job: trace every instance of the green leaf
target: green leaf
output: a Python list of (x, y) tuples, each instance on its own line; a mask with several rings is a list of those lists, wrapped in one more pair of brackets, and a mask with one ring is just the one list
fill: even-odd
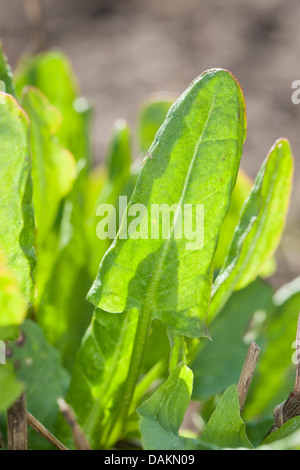
[(13, 404), (16, 399), (20, 396), (24, 388), (23, 384), (15, 378), (13, 371), (8, 366), (0, 365), (0, 413), (4, 412), (8, 408)]
[(62, 115), (62, 124), (58, 132), (58, 137), (62, 145), (71, 151), (78, 162), (81, 161), (80, 165), (90, 165), (90, 146), (88, 133), (89, 129), (91, 111), (90, 106), (86, 99), (80, 96), (78, 85), (71, 66), (68, 60), (64, 54), (56, 49), (48, 52), (36, 55), (33, 57), (27, 56), (22, 59), (16, 72), (16, 87), (18, 95), (21, 95), (24, 87), (31, 85), (40, 89), (47, 97), (52, 105), (59, 109)]
[(137, 310), (133, 310), (119, 315), (111, 315), (96, 308), (91, 325), (84, 338), (73, 369), (71, 385), (67, 400), (72, 406), (83, 430), (93, 448), (109, 448), (114, 444), (120, 433), (118, 418), (119, 408), (124, 396), (124, 385), (128, 372), (138, 316)]
[(257, 378), (253, 383), (244, 408), (244, 415), (248, 420), (254, 416), (265, 415), (272, 412), (274, 407), (286, 399), (293, 388), (295, 379), (295, 366), (294, 364), (296, 359), (295, 346), (296, 333), (298, 316), (300, 309), (300, 277), (292, 282), (284, 286), (275, 294), (274, 299), (275, 308), (261, 336), (256, 341), (261, 345), (262, 349), (256, 370), (257, 372)]
[(175, 98), (164, 94), (152, 96), (143, 102), (139, 112), (138, 119), (137, 133), (139, 149), (141, 154), (145, 154), (150, 147), (160, 126), (162, 125), (171, 106), (175, 102)]
[(225, 391), (218, 404), (201, 436), (200, 441), (211, 443), (220, 447), (227, 448), (237, 448), (242, 447), (251, 449), (252, 446), (246, 435), (245, 424), (240, 415), (240, 410), (239, 399), (236, 385), (232, 385)]
[[(126, 212), (129, 220), (135, 222), (130, 214), (135, 203), (144, 204), (149, 214), (152, 204), (177, 204), (175, 219), (184, 204), (205, 204), (205, 245), (200, 249), (188, 250), (186, 244), (190, 242), (187, 238), (175, 239), (173, 222), (170, 239), (122, 239), (127, 230), (125, 216), (115, 242), (102, 261), (97, 278), (87, 298), (97, 306), (111, 312), (121, 312), (128, 308), (136, 307), (140, 310), (148, 310), (146, 315), (159, 318), (177, 333), (195, 337), (208, 334), (203, 321), (208, 309), (212, 276), (212, 262), (216, 248), (219, 231), (226, 214), (235, 182), (245, 133), (244, 101), (239, 86), (230, 73), (222, 70), (213, 70), (200, 75), (171, 108), (165, 122), (156, 136), (139, 176), (135, 190)], [(144, 227), (149, 227), (147, 218)], [(157, 222), (161, 229), (161, 220)], [(154, 225), (151, 219), (149, 225)]]
[(140, 431), (142, 436), (143, 448), (146, 450), (173, 450), (185, 448), (188, 441), (178, 435), (178, 432), (181, 425), (191, 397), (193, 382), (193, 375), (190, 369), (184, 364), (179, 364), (172, 372), (164, 384), (159, 387), (152, 395), (150, 399), (146, 400), (138, 410), (139, 415), (141, 416), (140, 427)]
[(0, 39), (0, 80), (2, 83), (2, 87), (0, 82), (0, 91), (7, 93), (13, 96), (16, 96), (15, 88), (13, 80), (13, 75), (11, 69), (9, 65), (6, 57), (3, 51), (2, 43)]
[(194, 380), (193, 399), (202, 401), (207, 399), (214, 395), (222, 392), (233, 383), (237, 383), (241, 372), (248, 348), (249, 338), (246, 342), (245, 336), (248, 332), (249, 324), (258, 322), (264, 319), (273, 307), (272, 301), (273, 293), (272, 288), (259, 279), (245, 288), (233, 294), (218, 317), (214, 319), (210, 326), (210, 330), (212, 341), (203, 341), (200, 345), (197, 355), (190, 366), (194, 374)]
[(55, 137), (61, 125), (61, 116), (58, 110), (51, 105), (46, 97), (37, 89), (31, 88), (27, 88), (25, 93), (22, 97), (22, 105), (29, 117), (31, 125), (31, 144), (32, 158), (33, 200), (35, 211), (35, 216), (37, 231), (38, 245), (43, 244), (48, 233), (52, 228), (58, 213), (60, 203), (64, 197), (66, 197), (71, 190), (76, 176), (76, 163), (74, 157), (69, 151), (62, 147)]
[(211, 303), (209, 315), (209, 321), (214, 318), (228, 299), (233, 291), (244, 287), (256, 278), (261, 269), (272, 256), (278, 245), (284, 226), (290, 196), (293, 165), (293, 161), (289, 144), (287, 140), (278, 140), (271, 149), (259, 172), (250, 194), (243, 207), (239, 223), (236, 229), (224, 264), (215, 281), (213, 286)]
[[(47, 342), (39, 326), (30, 320), (26, 320), (20, 328), (21, 334), (18, 340), (9, 344), (10, 354), (9, 364), (13, 367), (17, 378), (26, 385), (25, 391), (28, 411), (34, 415), (49, 431), (55, 434), (55, 428), (58, 409), (56, 401), (58, 397), (65, 396), (69, 383), (69, 377), (61, 365), (60, 357), (58, 351), (51, 347)], [(29, 429), (29, 443), (32, 448), (49, 448), (49, 444), (34, 431)]]
[[(285, 423), (277, 430), (268, 435), (264, 440), (263, 439), (262, 445), (267, 445), (276, 441), (287, 438), (300, 429), (300, 416), (296, 416)], [(299, 441), (299, 446), (300, 444), (300, 439)]]
[(30, 171), (31, 164), (28, 138), (29, 122), (27, 116), (12, 96), (0, 93), (0, 98), (3, 102), (0, 106), (0, 153), (1, 157), (0, 172), (1, 176), (0, 183), (1, 214), (0, 237), (0, 246), (1, 254), (7, 267), (15, 276), (22, 292), (28, 302), (33, 302), (34, 288), (32, 277), (32, 273), (35, 262), (35, 255), (33, 247), (33, 234), (34, 227), (32, 201), (32, 185)]

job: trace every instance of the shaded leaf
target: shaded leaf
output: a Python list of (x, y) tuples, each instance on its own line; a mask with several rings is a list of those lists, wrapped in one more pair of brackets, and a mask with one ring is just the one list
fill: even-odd
[[(21, 335), (17, 341), (9, 344), (11, 352), (9, 362), (14, 368), (16, 377), (26, 385), (25, 391), (28, 411), (34, 415), (49, 431), (55, 434), (55, 427), (58, 410), (56, 401), (58, 397), (65, 395), (69, 382), (69, 377), (61, 365), (59, 353), (47, 343), (43, 334), (39, 326), (30, 320), (26, 320), (20, 328)], [(34, 448), (49, 448), (49, 444), (34, 431), (29, 429), (29, 444)]]
[(201, 436), (201, 441), (211, 443), (223, 448), (237, 448), (241, 447), (248, 448), (252, 448), (252, 446), (246, 435), (245, 424), (240, 415), (240, 410), (239, 399), (236, 385), (232, 385), (225, 391), (218, 404)]

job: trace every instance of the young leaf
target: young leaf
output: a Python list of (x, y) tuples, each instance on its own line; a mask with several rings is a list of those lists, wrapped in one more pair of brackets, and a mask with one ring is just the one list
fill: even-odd
[(224, 305), (233, 291), (244, 287), (256, 278), (260, 271), (261, 267), (265, 265), (276, 249), (279, 242), (284, 225), (290, 196), (293, 165), (293, 161), (289, 144), (287, 140), (278, 140), (274, 145), (259, 172), (251, 192), (244, 205), (241, 214), (239, 223), (234, 233), (225, 262), (214, 283), (209, 314), (209, 322), (213, 319)]
[[(140, 427), (140, 431), (142, 436), (143, 448), (146, 450), (173, 450), (187, 448), (189, 442), (177, 434), (182, 422), (191, 397), (193, 382), (193, 375), (190, 369), (184, 364), (179, 364), (172, 372), (164, 384), (159, 387), (152, 395), (150, 399), (146, 400), (138, 410), (139, 415), (141, 416)], [(192, 448), (192, 439), (188, 446)], [(196, 440), (194, 444), (196, 447)]]
[[(159, 318), (176, 333), (196, 337), (207, 334), (204, 319), (208, 309), (212, 276), (212, 262), (216, 248), (219, 231), (227, 211), (237, 174), (245, 131), (244, 101), (239, 86), (230, 73), (222, 70), (213, 70), (200, 75), (170, 109), (164, 124), (157, 134), (139, 176), (135, 190), (115, 242), (102, 261), (98, 275), (88, 297), (93, 304), (110, 312), (120, 312), (133, 307), (140, 309), (145, 326), (150, 324), (149, 318)], [(143, 204), (149, 214), (152, 204), (177, 204), (169, 239), (146, 239), (123, 238), (127, 235), (126, 216), (134, 223), (132, 214), (136, 203)], [(190, 240), (184, 237), (175, 239), (175, 225), (179, 220), (179, 213), (185, 204), (205, 204), (205, 246), (197, 245), (197, 249), (187, 249)], [(148, 221), (146, 216), (143, 227), (153, 229), (153, 220)], [(158, 217), (156, 225), (161, 228), (162, 222)]]
[[(58, 409), (56, 401), (58, 397), (65, 396), (69, 383), (69, 378), (66, 372), (62, 367), (58, 351), (48, 344), (39, 326), (30, 320), (26, 320), (20, 328), (21, 333), (18, 340), (8, 345), (10, 358), (8, 362), (14, 369), (17, 378), (26, 385), (26, 392), (27, 408), (50, 432), (55, 433), (55, 428)], [(34, 431), (30, 429), (29, 434), (29, 443), (35, 448), (49, 448), (48, 442), (43, 439)]]
[(0, 138), (0, 153), (1, 157), (0, 170), (1, 175), (0, 184), (1, 214), (0, 237), (0, 247), (6, 266), (15, 275), (22, 293), (28, 302), (33, 302), (34, 286), (32, 278), (32, 273), (35, 262), (35, 255), (33, 247), (33, 234), (34, 227), (32, 201), (32, 187), (30, 171), (31, 165), (28, 138), (29, 121), (26, 115), (12, 96), (0, 92)]
[(220, 447), (227, 448), (237, 448), (241, 447), (248, 448), (253, 448), (246, 434), (245, 424), (240, 415), (240, 410), (239, 399), (236, 385), (232, 385), (225, 391), (218, 404), (201, 436), (200, 441), (211, 443)]

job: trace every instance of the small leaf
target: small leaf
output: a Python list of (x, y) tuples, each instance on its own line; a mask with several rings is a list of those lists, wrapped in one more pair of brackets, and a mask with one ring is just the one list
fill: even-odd
[(140, 429), (142, 436), (143, 448), (146, 450), (170, 450), (181, 449), (186, 443), (185, 439), (180, 437), (178, 433), (191, 397), (193, 381), (193, 375), (190, 369), (183, 364), (179, 364), (172, 372), (164, 384), (159, 387), (148, 400), (146, 400), (138, 410), (139, 415), (141, 416)]
[(239, 399), (236, 385), (232, 385), (225, 391), (218, 404), (201, 436), (200, 441), (211, 443), (220, 447), (227, 448), (240, 448), (238, 447), (253, 448), (247, 437), (245, 428), (245, 424), (240, 415), (240, 410)]
[(289, 144), (287, 140), (278, 140), (274, 145), (259, 172), (253, 187), (243, 207), (238, 225), (234, 233), (225, 262), (214, 283), (209, 315), (209, 322), (214, 318), (227, 301), (233, 291), (244, 287), (256, 278), (262, 268), (271, 257), (276, 249), (280, 239), (284, 225), (290, 196), (293, 165), (293, 161)]

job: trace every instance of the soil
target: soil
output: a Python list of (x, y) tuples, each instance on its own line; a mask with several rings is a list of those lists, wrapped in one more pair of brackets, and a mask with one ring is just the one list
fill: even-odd
[[(197, 75), (208, 68), (221, 67), (228, 69), (237, 77), (244, 91), (247, 105), (248, 123), (248, 133), (242, 163), (243, 168), (254, 178), (273, 141), (282, 136), (290, 139), (295, 155), (295, 170), (294, 189), (286, 232), (278, 254), (279, 270), (273, 281), (276, 286), (299, 275), (300, 257), (300, 223), (299, 219), (300, 187), (299, 183), (300, 105), (294, 105), (291, 100), (293, 80), (300, 79), (300, 28), (300, 3), (295, 0), (215, 0), (43, 0), (44, 18), (42, 29), (46, 35), (48, 45), (61, 48), (70, 57), (81, 85), (82, 93), (90, 98), (94, 104), (93, 144), (95, 161), (100, 162), (104, 157), (111, 128), (117, 117), (126, 118), (134, 130), (139, 103), (147, 94), (163, 91), (180, 94)], [(0, 0), (0, 35), (11, 64), (15, 67), (21, 54), (35, 47), (36, 39), (24, 15), (22, 0)]]

